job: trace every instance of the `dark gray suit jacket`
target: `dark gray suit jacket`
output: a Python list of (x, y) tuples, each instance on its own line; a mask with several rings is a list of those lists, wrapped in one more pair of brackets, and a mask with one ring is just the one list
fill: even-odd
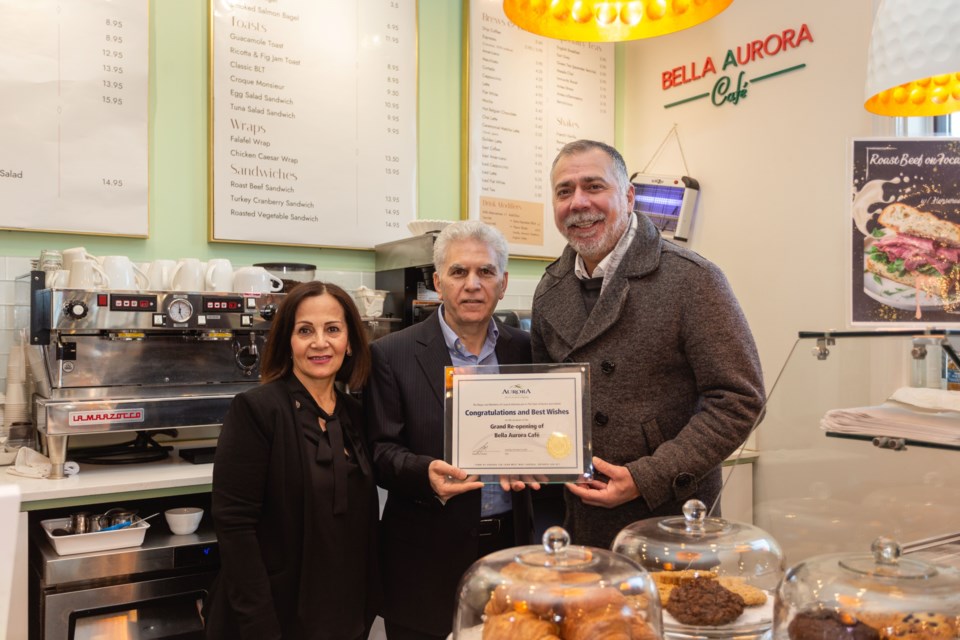
[[(444, 458), (444, 367), (452, 365), (436, 313), (424, 321), (375, 341), (371, 346), (373, 364), (371, 376), (363, 394), (371, 450), (379, 485), (389, 492), (381, 523), (381, 539), (384, 600), (381, 616), (395, 624), (435, 635), (445, 635), (451, 631), (458, 581), (478, 556), (478, 524), (480, 517), (480, 491), (472, 491), (453, 498), (442, 505), (433, 492), (428, 479), (428, 466), (432, 460)], [(525, 364), (531, 361), (529, 334), (497, 322), (500, 332), (496, 352), (499, 364)], [(532, 528), (529, 491), (513, 494), (516, 544), (529, 544)]]

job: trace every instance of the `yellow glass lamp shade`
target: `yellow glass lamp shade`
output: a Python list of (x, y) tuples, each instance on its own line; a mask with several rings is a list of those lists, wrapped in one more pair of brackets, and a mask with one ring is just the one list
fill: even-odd
[(541, 36), (564, 40), (590, 42), (614, 42), (654, 37), (686, 29), (711, 19), (729, 6), (734, 0), (505, 0), (503, 5), (506, 16), (515, 24), (525, 30)]
[(957, 34), (960, 27), (960, 2), (943, 0), (882, 0), (874, 20), (869, 51), (864, 105), (867, 110), (878, 115), (895, 116), (928, 116), (943, 115), (960, 110), (960, 38)]

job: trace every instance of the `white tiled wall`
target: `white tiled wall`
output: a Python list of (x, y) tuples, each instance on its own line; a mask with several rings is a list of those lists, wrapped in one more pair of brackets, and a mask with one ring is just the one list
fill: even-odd
[[(25, 257), (0, 257), (0, 393), (6, 388), (6, 380), (7, 362), (11, 346), (15, 344), (14, 295), (14, 279), (30, 271), (30, 259)], [(502, 309), (530, 309), (535, 288), (540, 278), (517, 278), (509, 278), (507, 294), (498, 306)], [(316, 279), (336, 283), (348, 291), (363, 286), (375, 288), (375, 272), (352, 271), (318, 270)]]

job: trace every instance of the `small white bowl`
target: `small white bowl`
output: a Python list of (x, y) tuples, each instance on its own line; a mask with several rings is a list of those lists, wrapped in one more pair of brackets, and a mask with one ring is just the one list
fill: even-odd
[(203, 509), (198, 507), (183, 507), (170, 509), (164, 512), (165, 518), (172, 533), (176, 535), (184, 535), (194, 533), (197, 529), (203, 516)]

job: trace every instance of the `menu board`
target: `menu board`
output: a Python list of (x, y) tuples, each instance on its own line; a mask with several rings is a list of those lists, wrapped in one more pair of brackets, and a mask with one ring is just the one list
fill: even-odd
[(469, 219), (480, 219), (503, 231), (513, 256), (556, 258), (566, 243), (554, 225), (549, 174), (555, 154), (566, 143), (582, 138), (614, 143), (614, 46), (610, 44), (572, 42), (543, 38), (520, 29), (505, 16), (501, 0), (465, 0), (469, 5), (468, 80), (467, 207)]
[(146, 0), (0, 0), (0, 95), (4, 98), (0, 107), (0, 222), (1, 228), (146, 237), (148, 233), (148, 4)]
[(410, 235), (405, 224), (416, 218), (416, 115), (416, 0), (211, 0), (211, 112), (211, 240), (354, 248), (366, 248)]

